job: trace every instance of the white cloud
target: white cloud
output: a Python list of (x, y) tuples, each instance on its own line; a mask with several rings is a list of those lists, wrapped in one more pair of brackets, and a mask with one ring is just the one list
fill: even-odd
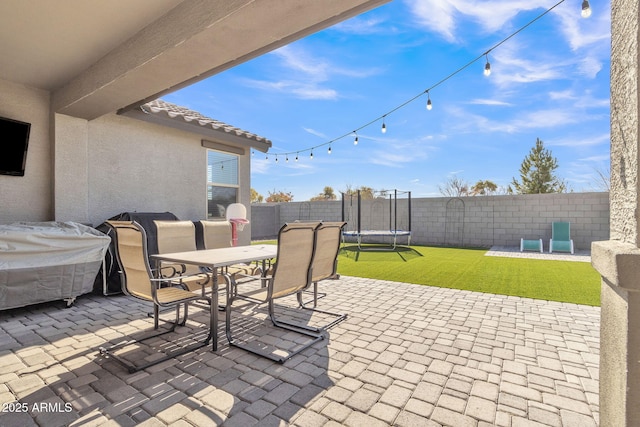
[[(559, 29), (564, 35), (573, 50), (578, 50), (582, 48), (596, 44), (609, 44), (611, 23), (609, 10), (611, 9), (610, 1), (597, 4), (597, 9), (589, 19), (583, 19), (574, 7), (557, 7), (552, 12), (559, 18), (561, 23)], [(592, 6), (596, 2), (591, 2)]]
[(513, 40), (511, 43), (503, 45), (499, 49), (492, 52), (493, 72), (490, 78), (490, 81), (500, 87), (510, 86), (516, 84), (521, 84), (559, 79), (567, 76), (563, 71), (565, 63), (559, 61), (555, 58), (550, 59), (536, 58), (522, 58), (523, 53), (528, 51)]
[(574, 109), (570, 108), (540, 109), (540, 110), (527, 112), (511, 119), (492, 120), (482, 115), (474, 114), (460, 108), (451, 108), (447, 111), (455, 118), (457, 132), (466, 133), (478, 132), (487, 133), (495, 132), (514, 133), (525, 131), (531, 129), (546, 129), (579, 123), (587, 119), (583, 114)]
[(586, 162), (594, 162), (598, 163), (605, 162), (609, 162), (610, 160), (610, 155), (608, 154), (604, 154), (600, 155), (597, 155), (578, 159), (579, 161)]
[(330, 28), (338, 31), (350, 34), (362, 35), (377, 34), (383, 34), (387, 35), (391, 32), (395, 32), (395, 28), (389, 27), (385, 21), (379, 18), (371, 18), (356, 17), (342, 22)]
[(406, 0), (410, 10), (419, 23), (440, 34), (447, 40), (451, 42), (455, 41), (455, 35), (454, 35), (456, 24), (454, 19), (455, 9), (454, 5), (448, 1), (426, 0)]
[[(251, 158), (251, 173), (260, 174), (258, 175), (268, 174), (270, 167), (271, 163), (269, 160), (262, 158), (263, 159)], [(262, 153), (256, 153), (255, 156), (262, 155)]]
[(310, 128), (303, 127), (303, 130), (308, 133), (323, 139), (328, 139), (328, 137), (323, 133)]
[(310, 55), (302, 49), (287, 45), (272, 52), (272, 55), (278, 56), (283, 62), (283, 66), (293, 71), (300, 72), (304, 74), (307, 77), (317, 81), (323, 81), (327, 79), (328, 74), (329, 64), (322, 60), (314, 57)]
[(363, 154), (369, 163), (391, 167), (404, 167), (406, 164), (427, 159), (431, 152), (435, 151), (437, 148), (426, 143), (434, 138), (430, 135), (413, 139), (401, 140), (387, 138), (370, 137), (362, 134), (361, 138), (379, 143), (378, 147), (382, 146), (384, 148), (376, 148), (372, 150), (367, 147), (368, 151)]
[(554, 4), (553, 0), (544, 1), (542, 4), (528, 0), (514, 0), (510, 1), (496, 0), (491, 1), (457, 0), (404, 0), (417, 21), (429, 29), (438, 33), (448, 41), (453, 42), (457, 40), (456, 31), (462, 18), (468, 18), (478, 23), (486, 32), (494, 32), (504, 27), (517, 15), (522, 12), (550, 7)]
[(380, 70), (373, 68), (360, 70), (340, 67), (325, 59), (310, 54), (300, 46), (288, 45), (274, 51), (270, 54), (276, 57), (279, 61), (271, 72), (285, 78), (277, 80), (244, 79), (244, 83), (248, 86), (263, 90), (289, 94), (301, 99), (312, 100), (335, 100), (340, 98), (338, 91), (326, 86), (332, 77), (340, 75), (355, 78), (362, 78), (377, 74)]
[(606, 133), (585, 138), (585, 137), (566, 138), (558, 140), (550, 140), (548, 144), (550, 146), (557, 146), (578, 147), (593, 146), (605, 144), (610, 144), (610, 134)]
[(468, 104), (477, 105), (499, 106), (512, 106), (513, 104), (508, 102), (496, 100), (488, 99), (475, 99), (467, 102)]

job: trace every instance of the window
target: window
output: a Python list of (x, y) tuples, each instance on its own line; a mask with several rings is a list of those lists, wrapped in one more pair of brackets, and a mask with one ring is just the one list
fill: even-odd
[(238, 201), (239, 182), (238, 175), (239, 156), (219, 151), (207, 150), (207, 218), (224, 218), (226, 207)]

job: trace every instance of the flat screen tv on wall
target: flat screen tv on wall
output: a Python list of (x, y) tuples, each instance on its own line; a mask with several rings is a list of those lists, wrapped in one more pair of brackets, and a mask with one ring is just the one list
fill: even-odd
[(11, 119), (0, 117), (0, 174), (5, 175), (20, 176), (24, 176), (25, 170), (30, 129), (31, 124)]

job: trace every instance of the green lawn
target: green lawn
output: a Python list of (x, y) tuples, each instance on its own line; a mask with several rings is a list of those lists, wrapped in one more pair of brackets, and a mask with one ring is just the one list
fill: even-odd
[(410, 251), (398, 252), (367, 251), (355, 252), (355, 246), (348, 246), (346, 251), (341, 251), (338, 260), (338, 272), (344, 275), (379, 279), (474, 291), (596, 306), (600, 306), (600, 277), (590, 263), (580, 262), (541, 260), (484, 256), (486, 249), (468, 249), (416, 246), (412, 246)]
[(356, 246), (348, 244), (340, 254), (338, 260), (338, 273), (344, 275), (474, 291), (596, 306), (600, 306), (600, 277), (590, 263), (579, 262), (493, 257), (484, 256), (486, 249), (467, 249), (420, 246), (411, 246), (409, 251), (390, 252), (386, 251), (367, 251), (355, 252)]

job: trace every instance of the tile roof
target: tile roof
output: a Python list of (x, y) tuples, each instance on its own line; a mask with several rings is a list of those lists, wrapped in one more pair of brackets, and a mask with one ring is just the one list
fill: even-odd
[(185, 107), (179, 106), (160, 99), (152, 101), (139, 106), (144, 113), (158, 115), (175, 120), (181, 121), (185, 123), (199, 126), (203, 128), (243, 138), (257, 142), (263, 143), (270, 147), (272, 142), (269, 139), (241, 129), (237, 128), (225, 123), (203, 115), (200, 113)]

